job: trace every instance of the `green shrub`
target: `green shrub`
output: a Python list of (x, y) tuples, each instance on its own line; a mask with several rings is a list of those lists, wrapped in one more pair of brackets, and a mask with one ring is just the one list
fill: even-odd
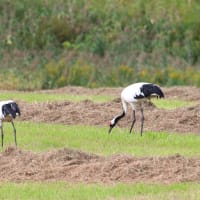
[(4, 89), (9, 90), (14, 89), (18, 89), (20, 82), (19, 78), (17, 77), (13, 74), (3, 73), (4, 74), (0, 74), (0, 80), (1, 84), (0, 85), (0, 89)]
[(90, 86), (91, 83), (94, 75), (94, 67), (91, 66), (87, 64), (80, 62), (82, 61), (78, 61), (71, 67), (69, 79), (69, 84), (72, 85), (89, 86)]
[(51, 61), (50, 63), (46, 64), (44, 74), (45, 74), (43, 82), (43, 86), (41, 87), (46, 88), (61, 87), (65, 85), (67, 85), (68, 82), (69, 72), (70, 74), (69, 70), (70, 70), (66, 63), (64, 59), (63, 59), (58, 62)]

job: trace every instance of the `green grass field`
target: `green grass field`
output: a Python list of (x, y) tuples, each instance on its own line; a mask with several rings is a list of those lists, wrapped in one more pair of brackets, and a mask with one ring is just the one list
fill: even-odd
[(21, 100), (25, 101), (29, 103), (36, 102), (47, 102), (60, 101), (64, 101), (64, 100), (77, 102), (85, 100), (90, 100), (99, 103), (105, 102), (113, 100), (113, 97), (109, 96), (101, 95), (77, 95), (59, 94), (50, 94), (31, 92), (13, 92), (8, 91), (4, 92), (1, 92), (0, 99), (0, 100), (11, 99), (17, 100)]
[[(61, 101), (65, 101), (65, 100), (69, 101), (78, 102), (86, 100), (90, 100), (97, 103), (100, 103), (112, 101), (114, 99), (112, 96), (100, 95), (79, 95), (59, 94), (50, 94), (46, 93), (28, 92), (18, 92), (2, 91), (0, 96), (0, 100), (12, 99), (15, 100), (22, 100), (29, 103), (38, 102), (46, 102)], [(158, 99), (152, 99), (152, 101), (158, 108), (165, 109), (175, 109), (181, 107), (191, 106), (195, 104), (197, 103), (195, 102), (191, 102), (182, 100), (174, 99), (162, 99), (156, 100)]]
[[(40, 152), (67, 147), (97, 154), (102, 155), (111, 155), (117, 153), (129, 154), (140, 157), (155, 156), (162, 156), (173, 155), (177, 153), (186, 156), (198, 156), (200, 151), (200, 139), (198, 135), (192, 134), (174, 134), (151, 132), (146, 132), (142, 138), (139, 133), (129, 135), (127, 129), (122, 129), (116, 128), (111, 135), (107, 134), (107, 127), (75, 126), (67, 126), (56, 124), (50, 124), (26, 122), (17, 122), (16, 125), (18, 133), (18, 144), (21, 149), (27, 149), (36, 152)], [(0, 184), (0, 199), (48, 199), (70, 199), (74, 200), (95, 199), (137, 199), (154, 200), (165, 199), (198, 200), (200, 193), (199, 184), (195, 183), (181, 183), (167, 185), (151, 184), (118, 184), (114, 185), (92, 184), (71, 184), (62, 182), (50, 183), (35, 182), (15, 183), (9, 182)], [(9, 124), (5, 124), (5, 146), (14, 145), (12, 130), (12, 128)]]
[(191, 106), (196, 104), (196, 102), (190, 102), (182, 100), (174, 99), (161, 99), (157, 100), (153, 99), (152, 101), (158, 108), (171, 110), (176, 109), (182, 107), (186, 107)]
[[(116, 128), (109, 136), (108, 132), (108, 127), (80, 126), (82, 125), (73, 126), (69, 126), (58, 124), (51, 124), (39, 123), (16, 121), (18, 145), (20, 149), (29, 150), (36, 152), (42, 152), (67, 147), (106, 156), (118, 153), (127, 154), (139, 157), (156, 156), (165, 156), (179, 154), (189, 157), (194, 156), (199, 156), (200, 148), (200, 137), (196, 134), (184, 134), (156, 132), (146, 131), (142, 138), (139, 133), (135, 133), (129, 134), (127, 129)], [(141, 183), (135, 184), (125, 184), (120, 183), (112, 185), (96, 184), (74, 184), (62, 182), (26, 182), (22, 183), (4, 182), (0, 182), (0, 199), (18, 199), (23, 200), (28, 199), (32, 200), (45, 199), (49, 200), (54, 199), (88, 200), (91, 199), (118, 199), (165, 200), (177, 199), (186, 200), (198, 200), (200, 195), (200, 188), (198, 183), (179, 183), (166, 185)], [(13, 98), (30, 102), (73, 100), (72, 98), (76, 98), (76, 101), (81, 101), (89, 98), (85, 96), (74, 97), (70, 96), (30, 93), (16, 93), (13, 97), (10, 92), (1, 94), (1, 99)], [(159, 101), (153, 101), (159, 108), (166, 109), (174, 109), (180, 107), (192, 105), (184, 101), (165, 100)], [(14, 145), (14, 139), (11, 125), (5, 122), (4, 127), (5, 135), (4, 142), (5, 148), (10, 145)], [(91, 100), (98, 102), (104, 102), (109, 101), (109, 98), (91, 96)]]
[(70, 184), (61, 182), (55, 183), (35, 183), (28, 182), (24, 183), (0, 183), (0, 199), (13, 200), (17, 199), (24, 200), (56, 200), (54, 199), (63, 200), (69, 199), (72, 200), (90, 200), (115, 199), (120, 200), (124, 199), (155, 200), (170, 200), (174, 199), (179, 200), (199, 200), (200, 190), (199, 184), (193, 183), (187, 183), (166, 185), (150, 184), (141, 184), (143, 183), (135, 184), (123, 184), (107, 185), (91, 184), (87, 185), (83, 184)]
[[(104, 155), (111, 155), (117, 153), (121, 153), (130, 154), (136, 156), (163, 156), (172, 155), (178, 153), (185, 156), (194, 156), (199, 155), (200, 149), (200, 137), (196, 134), (183, 134), (156, 132), (145, 132), (142, 138), (138, 132), (129, 134), (127, 129), (116, 128), (111, 134), (108, 134), (108, 127), (97, 127), (81, 125), (68, 126), (57, 124), (34, 123), (30, 122), (16, 122), (18, 145), (19, 143), (20, 148), (30, 150), (37, 152), (51, 150), (57, 148), (69, 147), (75, 149), (80, 149), (84, 151)], [(5, 135), (4, 142), (7, 146), (14, 143), (13, 139), (12, 126), (5, 122), (4, 127)]]

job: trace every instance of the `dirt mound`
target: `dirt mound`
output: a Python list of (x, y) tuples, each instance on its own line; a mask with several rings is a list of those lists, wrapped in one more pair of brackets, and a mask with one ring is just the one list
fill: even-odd
[(167, 183), (176, 182), (195, 181), (199, 182), (200, 180), (200, 157), (194, 158), (186, 158), (178, 155), (167, 157), (156, 157), (138, 158), (126, 155), (115, 155), (108, 157), (103, 157), (92, 154), (88, 154), (83, 152), (70, 149), (63, 149), (42, 153), (35, 153), (28, 151), (23, 151), (19, 149), (15, 149), (14, 147), (8, 147), (4, 152), (0, 153), (0, 181), (22, 181), (26, 180), (43, 181), (59, 181), (82, 182), (110, 183), (113, 182), (148, 182)]
[(36, 91), (41, 93), (58, 94), (62, 94), (79, 95), (105, 95), (117, 97), (120, 93), (123, 88), (117, 87), (119, 88), (111, 88), (107, 87), (103, 88), (89, 88), (77, 86), (66, 86), (68, 87), (57, 88), (59, 89), (44, 90)]
[[(74, 124), (95, 125), (107, 126), (112, 118), (118, 114), (122, 113), (121, 103), (118, 98), (111, 102), (105, 103), (95, 103), (89, 100), (84, 101), (75, 103), (67, 101), (63, 102), (39, 103), (34, 103), (30, 104), (22, 102), (19, 102), (21, 109), (22, 114), (19, 120), (29, 120), (37, 122), (60, 123), (68, 125)], [(181, 108), (174, 110), (169, 110), (157, 109), (153, 104), (147, 104), (144, 112), (145, 116), (144, 130), (165, 131), (169, 132), (192, 133), (200, 133), (200, 104), (195, 106), (185, 108)], [(127, 115), (119, 122), (118, 126), (122, 127), (126, 127), (130, 128), (132, 117), (132, 113), (130, 108)], [(134, 129), (139, 131), (140, 127), (140, 113), (139, 110), (136, 114), (137, 120)]]
[(163, 88), (165, 95), (166, 98), (174, 99), (178, 99), (190, 101), (199, 101), (200, 97), (200, 88), (192, 87), (188, 87), (184, 86), (186, 87), (177, 87)]
[[(72, 102), (66, 101), (60, 102), (34, 103), (30, 104), (23, 102), (19, 102), (22, 113), (21, 120), (29, 120), (37, 122), (60, 123), (68, 125), (74, 124), (95, 125), (107, 126), (113, 117), (122, 112), (120, 96), (121, 88), (104, 88), (92, 89), (80, 87), (66, 87), (54, 90), (36, 91), (42, 93), (65, 94), (63, 93), (74, 95), (106, 95), (116, 97), (113, 101), (105, 103), (95, 103), (89, 100), (87, 100), (80, 102)], [(172, 110), (167, 110), (157, 109), (153, 104), (147, 104), (145, 110), (145, 119), (144, 130), (175, 132), (186, 133), (190, 132), (193, 133), (200, 133), (200, 104), (194, 106)], [(200, 98), (200, 89), (193, 87), (173, 87), (169, 88), (163, 88), (166, 98), (184, 100), (198, 102)], [(123, 127), (130, 127), (132, 118), (132, 113), (130, 108), (126, 117), (121, 120), (118, 126)], [(137, 120), (134, 129), (139, 131), (140, 127), (140, 113), (139, 110), (136, 114)]]

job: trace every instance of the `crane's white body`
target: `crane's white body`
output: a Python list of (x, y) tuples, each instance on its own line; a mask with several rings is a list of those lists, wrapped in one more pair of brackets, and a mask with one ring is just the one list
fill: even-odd
[(140, 88), (145, 84), (150, 84), (146, 82), (141, 82), (133, 84), (132, 84), (123, 89), (123, 91), (121, 93), (121, 97), (123, 108), (126, 114), (127, 110), (127, 104), (130, 104), (132, 109), (135, 110), (139, 107), (139, 108), (141, 107), (143, 102), (147, 100), (146, 99), (145, 97), (140, 99), (136, 99), (135, 97), (141, 95), (145, 96), (144, 95), (141, 91)]
[[(145, 84), (149, 84), (151, 83), (144, 82), (140, 82), (138, 83), (132, 84), (123, 89), (121, 93), (121, 98), (127, 102), (129, 103), (133, 102), (137, 102), (138, 100), (134, 98), (137, 96), (141, 95), (141, 91), (140, 88)], [(143, 92), (142, 94), (144, 95)]]

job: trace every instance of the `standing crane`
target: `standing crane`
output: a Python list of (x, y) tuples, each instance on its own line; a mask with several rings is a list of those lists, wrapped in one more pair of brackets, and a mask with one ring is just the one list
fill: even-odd
[(133, 111), (133, 120), (131, 125), (130, 132), (131, 134), (134, 125), (136, 121), (136, 118), (135, 113), (137, 109), (140, 109), (142, 117), (141, 120), (141, 126), (140, 133), (142, 137), (144, 121), (144, 116), (143, 105), (145, 101), (149, 101), (151, 98), (155, 97), (164, 98), (164, 94), (159, 86), (151, 83), (142, 82), (138, 82), (130, 85), (123, 89), (123, 90), (121, 93), (121, 98), (122, 106), (123, 110), (122, 113), (116, 116), (111, 120), (110, 124), (109, 133), (110, 133), (112, 129), (118, 122), (118, 121), (126, 115), (127, 111), (128, 104), (130, 105)]
[(3, 122), (11, 122), (11, 123), (13, 127), (15, 143), (16, 147), (17, 145), (16, 134), (16, 130), (14, 124), (13, 119), (15, 119), (17, 115), (20, 115), (20, 110), (16, 102), (15, 102), (11, 100), (6, 100), (8, 101), (0, 101), (0, 127), (1, 131), (2, 147), (3, 147), (4, 132), (3, 131)]

